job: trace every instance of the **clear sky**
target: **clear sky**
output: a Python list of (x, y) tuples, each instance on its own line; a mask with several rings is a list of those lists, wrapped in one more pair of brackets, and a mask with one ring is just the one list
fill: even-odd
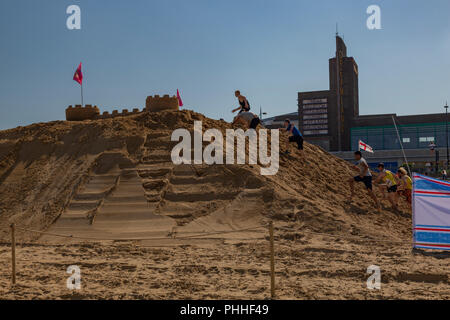
[[(348, 56), (354, 56), (359, 66), (360, 114), (385, 113), (411, 114), (443, 112), (444, 101), (450, 98), (450, 0), (444, 0), (307, 0), (18, 0), (0, 0), (0, 129), (65, 118), (64, 110), (67, 106), (80, 103), (80, 87), (72, 78), (79, 61), (83, 62), (85, 104), (97, 104), (102, 111), (145, 106), (145, 97), (156, 94), (175, 94), (178, 87), (186, 107), (215, 118), (232, 119), (231, 109), (238, 105), (233, 90), (240, 89), (250, 102), (254, 111), (259, 113), (259, 106), (270, 116), (297, 111), (297, 91), (328, 90), (328, 59), (334, 55), (336, 21), (348, 47)], [(382, 30), (368, 30), (366, 8), (372, 4), (380, 5)], [(73, 3), (81, 7), (81, 30), (68, 30), (66, 8)]]

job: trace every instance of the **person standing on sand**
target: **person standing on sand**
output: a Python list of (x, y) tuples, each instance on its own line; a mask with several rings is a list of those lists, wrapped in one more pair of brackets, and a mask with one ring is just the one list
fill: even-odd
[[(301, 133), (297, 127), (291, 123), (289, 119), (284, 120), (284, 126), (287, 132), (288, 132), (292, 134), (289, 138), (289, 142), (296, 142), (298, 146), (298, 150), (299, 150), (301, 155), (304, 156), (303, 147), (303, 137)], [(288, 153), (288, 151), (285, 152)]]
[(384, 193), (384, 190), (387, 190), (388, 195), (387, 198), (391, 204), (395, 211), (399, 211), (397, 204), (397, 198), (398, 178), (390, 171), (385, 169), (384, 163), (380, 163), (377, 167), (380, 172), (375, 182), (378, 184), (381, 180), (383, 183), (379, 185), (380, 191)]
[(356, 171), (359, 171), (359, 175), (349, 179), (350, 189), (351, 193), (346, 203), (351, 203), (354, 196), (354, 185), (355, 181), (358, 182), (363, 182), (367, 190), (370, 197), (372, 198), (379, 213), (381, 213), (381, 207), (379, 202), (376, 196), (373, 191), (372, 186), (372, 175), (370, 172), (369, 167), (366, 160), (362, 157), (362, 153), (359, 151), (354, 152), (354, 157), (357, 162), (353, 167)]
[(232, 110), (232, 114), (233, 113), (239, 110), (240, 110), (239, 113), (246, 112), (247, 112), (250, 110), (250, 106), (248, 101), (245, 96), (242, 96), (239, 90), (235, 90), (235, 95), (238, 99), (240, 106), (237, 108)]
[(402, 167), (398, 169), (398, 173), (400, 180), (399, 186), (397, 191), (399, 195), (403, 195), (405, 198), (411, 210), (412, 204), (412, 179), (409, 177), (405, 168)]

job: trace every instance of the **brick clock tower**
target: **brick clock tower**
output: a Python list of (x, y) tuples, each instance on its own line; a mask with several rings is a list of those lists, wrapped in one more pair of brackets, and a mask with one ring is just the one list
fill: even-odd
[(342, 38), (336, 35), (336, 56), (329, 60), (329, 90), (298, 93), (299, 121), (300, 126), (303, 131), (306, 140), (318, 145), (329, 151), (347, 151), (351, 149), (350, 128), (352, 127), (354, 118), (359, 115), (358, 82), (358, 67), (353, 57), (347, 57), (347, 48)]

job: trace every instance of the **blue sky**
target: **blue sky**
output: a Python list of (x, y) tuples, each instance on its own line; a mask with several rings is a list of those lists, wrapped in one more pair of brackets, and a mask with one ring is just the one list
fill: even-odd
[[(354, 56), (359, 66), (360, 114), (385, 113), (411, 114), (443, 112), (443, 104), (450, 96), (450, 0), (421, 1), (417, 0), (341, 0), (304, 1), (300, 0), (108, 0), (0, 0), (0, 7), (0, 130), (32, 123), (64, 119), (64, 110), (68, 105), (80, 103), (80, 86), (71, 79), (79, 62), (83, 61), (85, 103), (98, 105), (103, 111), (144, 106), (146, 96), (156, 94), (174, 94), (179, 87), (186, 107), (215, 118), (232, 119), (231, 109), (237, 105), (233, 90), (240, 89), (250, 102), (254, 111), (259, 111), (260, 105), (269, 116), (296, 111), (297, 91), (328, 90), (328, 59), (334, 55), (334, 35), (336, 21), (347, 45), (349, 56)], [(366, 26), (366, 8), (374, 3), (381, 7), (382, 30), (368, 30)], [(66, 26), (66, 7), (75, 3), (81, 7), (81, 30), (68, 30)]]

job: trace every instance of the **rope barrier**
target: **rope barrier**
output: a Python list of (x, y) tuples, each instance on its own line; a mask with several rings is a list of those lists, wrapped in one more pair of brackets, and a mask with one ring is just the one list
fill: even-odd
[[(266, 226), (257, 226), (249, 228), (225, 231), (208, 232), (204, 233), (198, 233), (190, 236), (172, 237), (174, 238), (168, 237), (159, 237), (137, 238), (105, 238), (85, 237), (70, 235), (65, 235), (47, 232), (29, 229), (20, 227), (16, 227), (16, 229), (29, 232), (58, 237), (69, 238), (83, 240), (106, 241), (141, 241), (156, 240), (185, 239), (205, 239), (202, 237), (206, 236), (224, 234), (235, 233), (247, 231), (258, 230), (256, 229), (266, 228)], [(253, 240), (252, 238), (248, 240)]]
[[(205, 233), (191, 232), (196, 234), (184, 236), (162, 237), (125, 238), (106, 238), (86, 237), (71, 235), (65, 235), (30, 229), (20, 227), (16, 227), (17, 230), (27, 231), (29, 232), (58, 237), (82, 240), (103, 241), (141, 241), (164, 240), (202, 239), (207, 239), (206, 236), (236, 233), (248, 231), (252, 231), (268, 227), (266, 226), (256, 226), (254, 227), (226, 231), (204, 232)], [(408, 241), (381, 239), (369, 239), (351, 236), (336, 235), (303, 230), (301, 230), (300, 233), (334, 238), (348, 240), (358, 241), (396, 243), (408, 245), (414, 244), (412, 241)], [(293, 231), (289, 229), (279, 227), (278, 230)], [(242, 238), (241, 240), (254, 240), (254, 238)]]
[[(343, 239), (348, 240), (364, 241), (377, 242), (378, 242), (401, 243), (410, 245), (413, 242), (407, 241), (392, 240), (382, 239), (368, 239), (356, 237), (337, 235), (322, 233), (315, 232), (311, 231), (301, 230), (301, 232), (308, 234), (318, 235), (322, 236), (326, 236), (330, 237)], [(276, 228), (280, 230), (291, 231), (291, 230), (283, 228)]]

